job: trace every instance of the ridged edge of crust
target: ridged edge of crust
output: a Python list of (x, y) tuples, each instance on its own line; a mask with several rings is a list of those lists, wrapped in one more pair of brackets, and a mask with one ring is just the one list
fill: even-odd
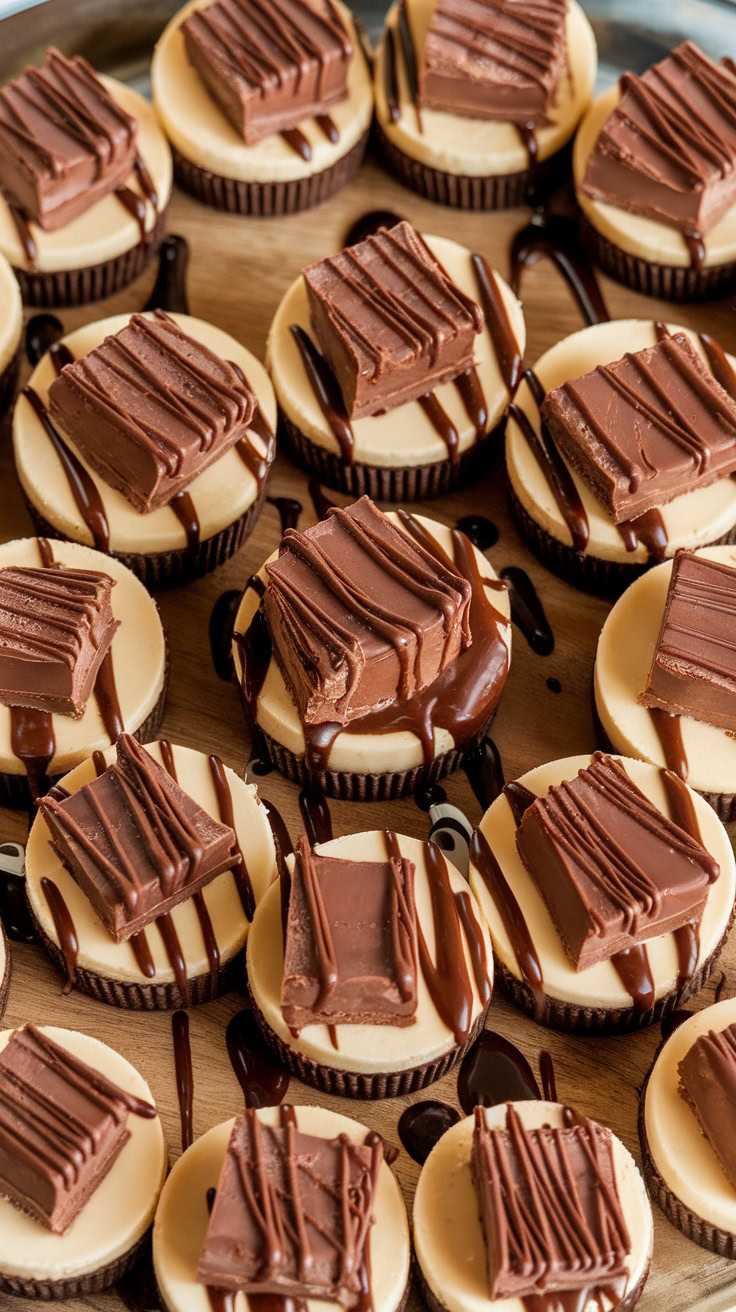
[(0, 1271), (0, 1291), (14, 1296), (44, 1301), (67, 1300), (101, 1292), (114, 1284), (135, 1266), (150, 1239), (150, 1230), (126, 1252), (108, 1264), (85, 1273), (56, 1280), (43, 1277), (37, 1279), (8, 1275)]
[(40, 308), (55, 308), (79, 306), (104, 298), (123, 289), (142, 274), (157, 251), (165, 231), (168, 206), (159, 215), (153, 227), (143, 240), (119, 255), (99, 264), (75, 269), (64, 269), (51, 272), (14, 269), (21, 291), (23, 301), (27, 305)]
[(736, 260), (697, 270), (688, 265), (684, 266), (663, 265), (626, 252), (601, 234), (587, 218), (583, 217), (585, 241), (596, 261), (606, 274), (635, 291), (648, 296), (671, 301), (685, 301), (707, 299), (724, 295), (736, 285)]

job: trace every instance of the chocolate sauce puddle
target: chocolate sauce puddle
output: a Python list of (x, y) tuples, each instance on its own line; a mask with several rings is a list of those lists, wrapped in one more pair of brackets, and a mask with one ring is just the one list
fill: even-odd
[(510, 248), (510, 284), (515, 294), (519, 295), (523, 271), (543, 256), (551, 260), (562, 276), (573, 294), (587, 324), (592, 325), (609, 321), (610, 317), (592, 267), (585, 259), (578, 226), (574, 219), (558, 214), (546, 216), (537, 212), (532, 220), (515, 234)]
[(79, 943), (75, 925), (61, 891), (51, 879), (44, 877), (41, 880), (41, 887), (51, 914), (65, 967), (67, 978), (63, 988), (64, 995), (70, 993), (76, 981), (76, 969), (79, 950)]
[(59, 459), (77, 508), (92, 537), (96, 549), (107, 554), (110, 548), (110, 531), (102, 500), (96, 484), (78, 458), (64, 442), (50, 418), (42, 400), (31, 386), (27, 385), (21, 393), (31, 405)]
[(189, 1033), (189, 1019), (186, 1011), (178, 1010), (172, 1014), (172, 1031), (177, 1092), (180, 1113), (181, 1135), (181, 1148), (183, 1153), (193, 1143), (193, 1079), (192, 1060)]
[[(512, 402), (508, 412), (518, 425), (552, 493), (570, 533), (574, 550), (582, 554), (586, 551), (589, 538), (589, 524), (586, 512), (572, 477), (554, 442), (547, 425), (540, 417), (540, 431), (538, 435), (524, 410)], [(524, 377), (539, 410), (544, 399), (544, 389), (534, 370), (526, 369)]]
[(460, 1120), (459, 1112), (453, 1107), (438, 1100), (424, 1100), (412, 1104), (405, 1108), (398, 1121), (398, 1132), (402, 1145), (409, 1156), (420, 1165), (424, 1163), (435, 1145), (446, 1131)]
[(268, 496), (266, 499), (268, 503), (275, 507), (278, 512), (280, 519), (282, 536), (288, 529), (296, 529), (303, 508), (301, 502), (295, 498), (284, 496)]
[(27, 357), (32, 367), (37, 365), (53, 344), (59, 341), (64, 332), (62, 323), (55, 315), (45, 312), (34, 315), (28, 322), (25, 332), (25, 348)]
[(170, 234), (164, 238), (159, 249), (157, 276), (151, 293), (143, 308), (146, 311), (157, 309), (162, 309), (170, 313), (189, 314), (189, 307), (186, 280), (189, 255), (189, 249), (187, 241), (184, 237), (176, 234)]
[(493, 739), (488, 736), (464, 756), (462, 766), (476, 798), (484, 813), (504, 789), (504, 778), (502, 760), (498, 749)]
[[(26, 884), (24, 875), (0, 869), (0, 921), (8, 938), (12, 941), (29, 944), (38, 941), (28, 907), (26, 895)], [(0, 844), (0, 857), (7, 856), (18, 857), (16, 844)]]
[(509, 1040), (500, 1034), (490, 1030), (484, 1030), (461, 1061), (457, 1083), (458, 1097), (465, 1114), (470, 1116), (475, 1106), (491, 1106), (510, 1101), (540, 1099), (542, 1095), (530, 1065), (523, 1053)]
[(496, 524), (486, 517), (477, 513), (459, 518), (456, 523), (456, 528), (465, 534), (477, 549), (484, 552), (495, 546), (499, 538), (499, 530)]
[(276, 1062), (264, 1045), (259, 1028), (251, 1010), (242, 1010), (231, 1017), (226, 1030), (226, 1043), (229, 1057), (235, 1074), (243, 1092), (246, 1107), (255, 1108), (280, 1105), (286, 1095), (289, 1082), (289, 1073)]
[(233, 676), (232, 643), (234, 624), (242, 595), (239, 589), (229, 589), (222, 593), (215, 602), (209, 619), (209, 637), (211, 654), (216, 674), (222, 681), (230, 681)]
[(512, 622), (519, 628), (531, 649), (538, 655), (549, 656), (554, 649), (554, 636), (547, 619), (542, 603), (528, 574), (521, 567), (511, 566), (500, 571), (500, 577), (506, 582), (510, 602)]
[(311, 847), (331, 841), (333, 837), (332, 822), (327, 799), (321, 791), (312, 787), (302, 788), (299, 794), (299, 806), (305, 829)]
[(355, 245), (385, 228), (391, 228), (403, 221), (401, 217), (393, 211), (376, 209), (367, 212), (356, 219), (348, 230), (343, 240), (343, 247)]

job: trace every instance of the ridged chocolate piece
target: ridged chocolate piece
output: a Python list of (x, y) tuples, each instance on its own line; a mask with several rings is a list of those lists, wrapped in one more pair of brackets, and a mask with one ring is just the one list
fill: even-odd
[(185, 332), (164, 311), (156, 310), (150, 315), (134, 314), (124, 328), (63, 369), (51, 385), (48, 396), (50, 415), (95, 470), (142, 514), (166, 504), (244, 435), (255, 413), (256, 397), (241, 372)]
[(129, 734), (122, 734), (117, 743), (117, 761), (96, 778), (61, 801), (48, 794), (40, 804), (55, 850), (94, 908), (113, 940), (122, 942), (213, 880), (217, 875), (231, 868), (239, 858), (233, 829), (216, 821), (191, 798)]
[(409, 1025), (414, 1019), (417, 1003), (417, 932), (414, 899), (414, 865), (402, 857), (379, 862), (358, 861), (317, 855), (311, 851), (307, 838), (301, 837), (291, 878), (281, 993), (281, 1013), (293, 1033), (310, 1024), (372, 1024)]
[(421, 106), (458, 115), (538, 126), (547, 123), (554, 104), (558, 85), (566, 69), (566, 36), (567, 0), (438, 0), (425, 38), (423, 56), (419, 70), (419, 102)]
[(320, 113), (347, 95), (347, 74), (353, 48), (335, 7), (321, 0), (313, 5), (302, 0), (217, 0), (212, 4), (194, 11), (182, 24), (187, 54), (200, 79), (233, 127), (249, 146), (276, 132), (288, 131), (309, 116)]
[(645, 689), (637, 698), (642, 705), (692, 717), (731, 732), (736, 732), (736, 567), (691, 552), (679, 551), (674, 560), (661, 628)]
[(416, 540), (401, 532), (366, 496), (347, 509), (331, 509), (327, 518), (304, 532), (286, 530), (277, 560), (267, 566), (267, 585), (263, 603), (276, 657), (305, 724), (344, 723), (399, 700), (409, 699), (433, 681), (471, 642), (469, 619), (471, 587), (460, 574), (445, 567)]
[(86, 60), (79, 56), (70, 59), (51, 48), (41, 68), (27, 67), (19, 76), (0, 90), (0, 190), (24, 214), (49, 232), (64, 226), (124, 181), (133, 169), (137, 151), (137, 123), (117, 105)]
[(567, 953), (578, 971), (625, 951), (644, 940), (670, 932), (686, 924), (699, 923), (710, 885), (719, 876), (719, 866), (707, 850), (654, 806), (632, 781), (623, 766), (615, 759), (598, 752), (574, 779), (552, 787), (527, 808), (516, 834), (518, 852), (543, 897)]
[(111, 592), (115, 580), (103, 573), (76, 569), (8, 567), (0, 570), (0, 704), (30, 708), (79, 718), (83, 713), (101, 664), (119, 626), (111, 611)]
[(473, 364), (474, 337), (483, 328), (483, 312), (447, 275), (414, 228), (406, 220), (303, 269), (312, 325), (323, 353), (335, 375), (349, 416), (354, 420), (382, 409), (390, 409), (430, 392), (437, 385), (460, 374)]
[(46, 1228), (60, 1235), (66, 1231), (98, 1187), (131, 1136), (126, 1124), (130, 1113), (149, 1118), (156, 1117), (156, 1107), (129, 1094), (30, 1024), (15, 1032), (0, 1055), (0, 1192)]
[(617, 524), (632, 519), (683, 494), (704, 486), (736, 470), (736, 404), (703, 363), (684, 334), (678, 333), (635, 353), (628, 353), (615, 363), (603, 365), (548, 392), (541, 413), (561, 450)]
[(699, 1036), (678, 1064), (679, 1093), (694, 1113), (703, 1134), (710, 1144), (729, 1182), (736, 1190), (736, 1025), (732, 1024), (721, 1031), (712, 1030)]
[(383, 1142), (377, 1134), (369, 1147), (351, 1142), (345, 1135), (329, 1140), (298, 1131), (296, 1108), (282, 1108), (280, 1128), (263, 1125), (252, 1108), (235, 1121), (218, 1182), (205, 1242), (198, 1262), (196, 1278), (201, 1284), (227, 1290), (241, 1290), (250, 1295), (277, 1295), (289, 1298), (323, 1299), (350, 1308), (358, 1304), (365, 1280), (365, 1252), (378, 1174), (383, 1157)]
[(595, 1123), (568, 1113), (565, 1128), (526, 1129), (512, 1103), (508, 1105), (505, 1131), (487, 1126), (485, 1108), (476, 1107), (471, 1164), (486, 1244), (490, 1299), (519, 1298), (586, 1289), (591, 1300), (598, 1289), (624, 1294), (631, 1243), (618, 1193), (610, 1132)]
[(730, 66), (710, 60), (692, 41), (686, 41), (641, 76), (626, 73), (621, 80), (621, 99), (599, 133), (588, 160), (582, 186), (586, 195), (637, 214), (648, 216), (689, 233), (706, 233), (736, 200), (736, 74)]

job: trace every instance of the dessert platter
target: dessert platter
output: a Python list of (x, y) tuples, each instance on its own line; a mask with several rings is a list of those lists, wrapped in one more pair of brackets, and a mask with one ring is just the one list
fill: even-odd
[(736, 332), (736, 34), (720, 48), (687, 32), (598, 94), (596, 25), (575, 0), (397, 0), (370, 35), (344, 0), (200, 0), (164, 5), (141, 79), (80, 24), (78, 39), (50, 30), (53, 0), (21, 53), (14, 17), (0, 88), (0, 1307), (19, 1312), (38, 1299), (73, 1312), (338, 1312), (630, 1312), (724, 1311), (736, 1302), (736, 860)]

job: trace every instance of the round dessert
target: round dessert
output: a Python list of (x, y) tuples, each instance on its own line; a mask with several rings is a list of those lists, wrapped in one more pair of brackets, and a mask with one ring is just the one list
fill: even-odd
[(0, 420), (13, 400), (19, 369), (20, 351), (23, 328), (23, 310), (19, 286), (12, 270), (5, 257), (0, 252), (0, 302), (3, 306), (3, 315), (0, 324)]
[(502, 693), (509, 668), (511, 652), (510, 608), (507, 591), (488, 561), (462, 533), (425, 518), (390, 511), (388, 521), (409, 534), (413, 526), (450, 561), (471, 584), (470, 629), (473, 640), (421, 693), (350, 722), (343, 729), (333, 724), (306, 725), (275, 655), (261, 605), (267, 578), (266, 566), (278, 558), (277, 551), (248, 582), (235, 619), (232, 652), (236, 679), (241, 688), (246, 717), (258, 743), (279, 770), (298, 783), (314, 782), (326, 795), (351, 800), (384, 800), (412, 793), (421, 784), (437, 780), (458, 767), (467, 751), (484, 736)]
[[(349, 1097), (370, 1098), (392, 1097), (423, 1088), (439, 1078), (463, 1056), (483, 1028), (491, 995), (493, 976), (488, 931), (482, 926), (475, 898), (468, 894), (466, 881), (433, 843), (377, 830), (340, 838), (314, 847), (315, 858), (334, 858), (342, 862), (381, 863), (396, 855), (414, 864), (414, 891), (420, 967), (416, 972), (416, 1006), (411, 1023), (307, 1023), (296, 1033), (286, 1023), (282, 1009), (282, 982), (284, 978), (284, 945), (281, 904), (284, 891), (279, 882), (269, 889), (257, 911), (247, 949), (248, 982), (255, 1015), (266, 1040), (292, 1074), (325, 1092)], [(328, 913), (335, 938), (341, 924)]]
[[(208, 14), (209, 32), (190, 21), (199, 9), (225, 9), (209, 0), (191, 0), (167, 25), (156, 47), (152, 65), (152, 84), (155, 107), (173, 149), (177, 181), (197, 198), (217, 208), (249, 215), (276, 216), (300, 211), (324, 201), (351, 180), (362, 162), (373, 112), (371, 79), (360, 36), (349, 8), (339, 0), (332, 0), (322, 36), (330, 29), (331, 45), (348, 43), (349, 52), (345, 82), (346, 94), (285, 130), (270, 130), (266, 136), (249, 129), (253, 144), (247, 144), (237, 113), (248, 121), (252, 109), (243, 107), (244, 92), (258, 84), (263, 64), (250, 63), (233, 31), (219, 49), (211, 49), (216, 22), (222, 22), (223, 14)], [(189, 56), (193, 47), (203, 72), (232, 107), (227, 117)], [(274, 89), (272, 81), (257, 93), (267, 113), (269, 95)], [(287, 61), (283, 68), (285, 86), (294, 85)], [(278, 107), (274, 107), (274, 121), (278, 121)], [(310, 63), (306, 52), (301, 61)], [(187, 37), (181, 27), (187, 23)]]
[[(47, 421), (48, 390), (70, 356), (77, 362), (130, 324), (131, 315), (118, 315), (84, 326), (67, 335), (40, 360), (27, 383), (41, 403), (41, 414), (24, 390), (17, 402), (12, 426), (16, 467), (21, 486), (38, 531), (94, 546), (121, 560), (149, 586), (167, 586), (181, 583), (216, 568), (236, 552), (251, 531), (261, 508), (266, 477), (275, 452), (276, 407), (270, 382), (264, 367), (249, 351), (224, 331), (189, 315), (173, 314), (167, 318), (203, 348), (205, 363), (208, 353), (239, 368), (255, 394), (259, 406), (250, 429), (188, 483), (184, 492), (145, 514), (94, 470), (83, 455)], [(166, 405), (164, 384), (154, 385), (153, 395)]]
[(366, 493), (377, 499), (403, 502), (441, 494), (471, 476), (499, 440), (497, 431), (516, 383), (526, 343), (526, 330), (520, 303), (503, 280), (483, 259), (450, 239), (430, 236), (423, 238), (453, 283), (484, 310), (485, 324), (474, 344), (475, 386), (470, 391), (468, 373), (434, 388), (430, 407), (426, 396), (350, 422), (344, 414), (324, 410), (312, 360), (317, 357), (320, 372), (329, 374), (331, 396), (340, 397), (337, 384), (315, 342), (305, 281), (301, 274), (286, 293), (276, 313), (267, 340), (267, 361), (277, 398), (282, 428), (296, 461), (326, 484), (356, 496)]
[(0, 1018), (3, 1015), (7, 1001), (12, 969), (12, 963), (7, 936), (4, 927), (0, 923)]
[[(537, 67), (529, 70), (526, 92), (546, 89), (547, 94), (520, 125), (503, 119), (504, 107), (511, 103), (503, 87), (510, 67), (501, 54), (499, 61), (506, 77), (467, 91), (483, 62), (465, 64), (468, 31), (477, 42), (483, 8), (466, 3), (463, 15), (456, 19), (449, 5), (447, 15), (430, 0), (402, 0), (391, 7), (375, 58), (375, 90), (378, 142), (388, 167), (407, 186), (434, 201), (467, 209), (494, 209), (522, 205), (532, 192), (536, 198), (560, 169), (564, 151), (591, 99), (597, 68), (596, 42), (590, 25), (576, 0), (569, 0), (557, 59), (565, 60), (555, 76), (552, 60), (546, 77)], [(438, 49), (435, 72), (438, 99), (433, 98), (426, 76), (427, 36), (436, 29), (445, 44), (457, 29), (452, 20), (463, 27), (459, 38), (445, 49)], [(498, 118), (474, 117), (472, 106), (465, 113), (452, 111), (465, 96), (493, 105), (494, 91), (498, 91)], [(539, 42), (541, 31), (535, 32), (528, 15), (514, 18), (515, 27), (529, 26), (529, 43)], [(524, 36), (512, 32), (514, 58), (518, 57)], [(435, 15), (439, 12), (446, 19), (443, 25)], [(443, 108), (430, 108), (428, 101)]]
[(733, 1174), (733, 1141), (730, 1132), (731, 1089), (735, 1071), (734, 1034), (736, 999), (727, 999), (684, 1019), (659, 1050), (645, 1082), (640, 1099), (639, 1128), (643, 1169), (650, 1195), (674, 1225), (693, 1241), (725, 1257), (736, 1258), (736, 1201)]
[[(707, 353), (718, 345), (690, 330), (645, 320), (623, 320), (594, 325), (568, 336), (546, 352), (521, 382), (510, 411), (506, 434), (506, 466), (513, 512), (520, 531), (528, 546), (546, 566), (577, 586), (602, 594), (617, 594), (653, 562), (680, 549), (736, 540), (736, 482), (727, 476), (674, 497), (656, 510), (618, 525), (544, 425), (545, 445), (538, 440), (543, 431), (539, 409), (544, 394), (612, 362), (625, 363), (630, 353), (648, 349), (662, 342), (665, 328), (672, 334), (683, 335), (710, 371), (715, 357)], [(736, 367), (736, 359), (724, 356), (726, 370)]]
[[(164, 1187), (154, 1223), (153, 1260), (158, 1289), (166, 1312), (210, 1312), (212, 1305), (208, 1288), (196, 1280), (197, 1265), (205, 1241), (209, 1218), (207, 1196), (217, 1185), (234, 1123), (233, 1119), (212, 1128), (197, 1140), (175, 1164)], [(406, 1209), (397, 1180), (384, 1160), (379, 1167), (372, 1222), (367, 1235), (370, 1306), (377, 1312), (400, 1312), (406, 1302), (409, 1286), (411, 1250)], [(255, 1113), (263, 1126), (283, 1126), (285, 1111), (293, 1120), (299, 1133), (331, 1140), (343, 1135), (356, 1144), (374, 1142), (375, 1133), (353, 1119), (318, 1106), (299, 1106), (291, 1108), (264, 1108)], [(242, 1291), (229, 1296), (233, 1312), (246, 1312), (250, 1301)], [(319, 1306), (337, 1311), (339, 1304), (323, 1301)]]
[(99, 573), (115, 580), (109, 597), (113, 615), (119, 624), (81, 716), (29, 710), (20, 706), (0, 705), (0, 801), (7, 805), (24, 806), (47, 787), (47, 776), (55, 779), (88, 758), (93, 751), (106, 749), (124, 730), (143, 740), (156, 732), (163, 716), (168, 672), (166, 640), (156, 604), (139, 580), (119, 561), (74, 543), (29, 537), (0, 545), (0, 570), (15, 567), (34, 569), (51, 565)]
[[(598, 642), (594, 676), (595, 706), (603, 738), (614, 750), (661, 767), (665, 766), (686, 778), (690, 787), (701, 794), (726, 824), (736, 818), (736, 744), (732, 732), (686, 714), (672, 715), (652, 710), (637, 700), (646, 688), (652, 660), (658, 642), (673, 569), (673, 562), (665, 562), (635, 582), (620, 598), (607, 617)], [(736, 550), (726, 547), (712, 547), (697, 552), (695, 556), (736, 568)], [(701, 593), (699, 608), (702, 615), (705, 598)]]
[[(413, 1236), (423, 1293), (431, 1312), (478, 1312), (496, 1307), (504, 1312), (523, 1312), (531, 1299), (511, 1296), (495, 1299), (490, 1297), (485, 1237), (471, 1165), (475, 1118), (469, 1117), (451, 1127), (437, 1143), (423, 1166), (416, 1190), (413, 1213)], [(616, 1136), (610, 1135), (612, 1162), (620, 1212), (630, 1240), (630, 1250), (624, 1258), (625, 1284), (620, 1294), (621, 1276), (592, 1282), (588, 1296), (563, 1294), (559, 1297), (582, 1312), (609, 1312), (614, 1307), (630, 1312), (642, 1292), (649, 1271), (653, 1239), (653, 1218), (644, 1183), (632, 1156)], [(552, 1102), (524, 1101), (482, 1109), (488, 1130), (505, 1130), (508, 1107), (517, 1115), (525, 1132), (547, 1127), (557, 1130), (570, 1125), (569, 1109)], [(582, 1123), (601, 1134), (601, 1127), (590, 1121)], [(554, 1293), (546, 1296), (554, 1303)]]
[[(146, 746), (153, 758), (173, 774), (182, 789), (210, 815), (233, 827), (244, 858), (241, 876), (229, 870), (217, 876), (196, 895), (174, 906), (167, 916), (147, 926), (132, 939), (118, 944), (106, 929), (91, 902), (62, 863), (52, 844), (47, 821), (39, 814), (32, 825), (26, 851), (26, 892), (31, 915), (42, 943), (66, 978), (66, 984), (109, 1004), (139, 1010), (164, 1009), (206, 1001), (230, 987), (250, 926), (246, 905), (259, 902), (275, 875), (275, 851), (269, 823), (254, 786), (246, 784), (217, 758), (163, 740)], [(64, 778), (60, 786), (70, 795), (96, 776), (97, 766), (89, 759)], [(115, 759), (114, 747), (105, 752), (104, 765)], [(50, 901), (47, 880), (56, 887)]]
[[(486, 812), (471, 844), (470, 884), (490, 930), (498, 979), (513, 1002), (541, 1023), (586, 1034), (618, 1032), (650, 1024), (682, 1003), (705, 984), (721, 951), (733, 917), (736, 871), (729, 837), (712, 809), (680, 780), (649, 763), (600, 755), (565, 758), (533, 769), (508, 786)], [(622, 918), (633, 912), (636, 925), (637, 895), (628, 877), (646, 848), (648, 873), (667, 871), (669, 890), (692, 881), (686, 905), (690, 921), (673, 932), (657, 933), (656, 918), (627, 949), (633, 935), (622, 931)], [(606, 853), (615, 842), (622, 861), (617, 870), (622, 890), (618, 904), (607, 881)], [(583, 848), (568, 830), (569, 860), (553, 840), (556, 833), (566, 839), (559, 808), (566, 809)], [(537, 796), (546, 799), (542, 814), (531, 828), (523, 822)], [(593, 886), (600, 905), (601, 920), (582, 910)], [(548, 881), (559, 870), (560, 900), (569, 883), (569, 901), (562, 907)], [(663, 917), (667, 908), (660, 878), (651, 903)], [(602, 830), (588, 829), (591, 815), (601, 817)], [(605, 935), (610, 945), (623, 944), (620, 950), (606, 957)], [(585, 878), (571, 879), (580, 865)], [(538, 831), (548, 834), (543, 844)]]
[[(149, 1086), (134, 1066), (105, 1043), (73, 1030), (44, 1026), (38, 1032), (41, 1046), (47, 1040), (69, 1054), (73, 1062), (82, 1062), (129, 1101), (126, 1127), (128, 1132), (112, 1163), (62, 1235), (53, 1232), (4, 1196), (0, 1198), (0, 1288), (7, 1294), (47, 1301), (83, 1297), (110, 1287), (138, 1261), (148, 1236), (167, 1169), (166, 1143)], [(90, 1152), (75, 1146), (73, 1165), (66, 1167), (76, 1186)], [(6, 1058), (9, 1043), (29, 1030), (0, 1032), (0, 1050)], [(60, 1144), (69, 1143), (68, 1133), (62, 1138), (63, 1120), (58, 1126)], [(69, 1113), (80, 1113), (79, 1095)], [(102, 1133), (96, 1143), (97, 1152), (106, 1141)], [(145, 1104), (145, 1113), (136, 1114), (136, 1104)], [(6, 1112), (12, 1111), (12, 1103), (4, 1099)], [(57, 1100), (54, 1109), (62, 1111)]]

